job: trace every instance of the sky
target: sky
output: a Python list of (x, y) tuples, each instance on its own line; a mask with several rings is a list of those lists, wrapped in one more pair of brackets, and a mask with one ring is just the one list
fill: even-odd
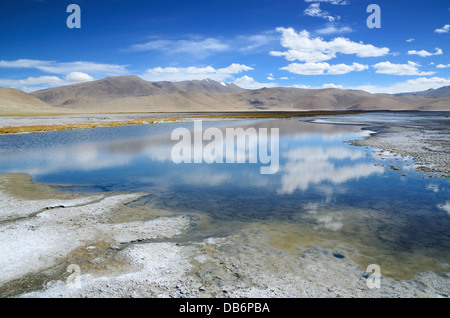
[[(108, 76), (135, 75), (150, 81), (172, 81), (212, 79), (221, 82), (230, 82), (248, 89), (267, 87), (329, 88), (360, 89), (373, 93), (393, 93), (418, 91), (450, 85), (450, 1), (444, 0), (222, 0), (0, 0), (0, 87), (11, 87), (30, 92), (45, 88), (97, 80)], [(79, 19), (74, 17), (75, 11), (67, 9), (72, 4), (77, 4), (80, 10)], [(68, 28), (77, 21), (80, 27)], [(379, 10), (370, 9), (371, 4), (377, 5)], [(370, 27), (376, 22), (378, 27)]]

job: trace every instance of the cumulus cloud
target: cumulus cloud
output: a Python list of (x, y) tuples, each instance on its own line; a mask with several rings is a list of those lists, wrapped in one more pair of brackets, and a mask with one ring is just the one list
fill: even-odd
[(245, 65), (233, 63), (229, 67), (216, 69), (211, 66), (201, 67), (164, 67), (166, 68), (158, 67), (148, 69), (141, 77), (150, 81), (173, 81), (196, 80), (210, 79), (218, 81), (225, 81), (233, 78), (233, 74), (236, 74), (254, 69)]
[(410, 61), (406, 64), (395, 64), (388, 61), (384, 62), (380, 62), (372, 66), (376, 69), (376, 73), (382, 74), (397, 75), (432, 75), (436, 73), (431, 71), (429, 72), (420, 72), (418, 68), (420, 64)]
[(413, 38), (409, 38), (411, 39), (408, 39), (405, 41), (410, 43), (416, 40)]
[(122, 75), (127, 73), (126, 65), (108, 64), (83, 61), (67, 62), (61, 62), (41, 60), (22, 59), (10, 61), (0, 60), (0, 68), (26, 68), (37, 69), (44, 72), (55, 74), (68, 74), (72, 72), (85, 72), (91, 74), (100, 74), (104, 76), (113, 75)]
[(435, 29), (435, 31), (433, 32), (438, 33), (449, 33), (450, 31), (450, 24), (447, 24), (445, 25), (441, 28)]
[(68, 82), (75, 83), (79, 83), (86, 82), (94, 80), (90, 75), (82, 72), (70, 72), (65, 78)]
[(275, 87), (278, 85), (275, 83), (262, 83), (258, 82), (253, 78), (246, 75), (245, 75), (240, 78), (236, 79), (234, 82), (236, 85), (246, 89), (258, 89), (266, 87)]
[(385, 47), (381, 49), (370, 44), (357, 43), (343, 37), (338, 37), (328, 42), (319, 37), (311, 37), (309, 32), (305, 30), (298, 33), (292, 28), (285, 28), (281, 27), (276, 29), (282, 34), (281, 41), (281, 45), (289, 50), (284, 52), (272, 51), (269, 54), (273, 56), (284, 56), (288, 61), (292, 61), (296, 60), (306, 62), (321, 62), (335, 58), (339, 52), (341, 54), (354, 55), (361, 57), (377, 57), (386, 55), (389, 53), (389, 49)]
[(441, 55), (443, 54), (443, 50), (439, 48), (434, 49), (436, 50), (435, 53), (432, 53), (425, 50), (415, 51), (417, 50), (410, 50), (408, 51), (408, 55), (417, 55), (422, 57), (426, 57), (436, 55)]
[(282, 67), (281, 70), (286, 70), (292, 73), (303, 75), (321, 75), (325, 74), (332, 75), (337, 75), (346, 74), (355, 71), (362, 71), (369, 68), (368, 66), (357, 63), (353, 63), (352, 65), (341, 64), (331, 65), (325, 62), (321, 63), (302, 63), (304, 64), (296, 63), (292, 63), (285, 67)]

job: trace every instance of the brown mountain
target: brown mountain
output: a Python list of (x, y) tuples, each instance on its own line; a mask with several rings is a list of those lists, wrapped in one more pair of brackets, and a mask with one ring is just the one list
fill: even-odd
[(364, 91), (335, 89), (305, 89), (281, 87), (252, 90), (245, 90), (233, 84), (220, 83), (212, 80), (173, 82), (148, 82), (136, 76), (117, 76), (80, 84), (45, 89), (28, 94), (22, 92), (23, 97), (29, 96), (29, 105), (34, 104), (38, 108), (64, 111), (68, 109), (73, 112), (102, 113), (131, 112), (158, 112), (233, 111), (290, 111), (313, 110), (450, 110), (450, 97), (430, 97), (411, 95), (396, 96), (385, 94), (371, 94)]
[(31, 95), (17, 89), (7, 88), (0, 87), (0, 114), (3, 115), (29, 114), (52, 113), (64, 113), (69, 111), (65, 109), (60, 107), (54, 107)]
[(436, 89), (429, 89), (425, 91), (413, 92), (396, 94), (394, 95), (398, 96), (405, 96), (410, 95), (415, 96), (434, 97), (432, 98), (445, 97), (450, 97), (450, 86), (446, 86)]
[(245, 90), (233, 84), (222, 84), (211, 80), (174, 82), (148, 82), (136, 76), (118, 76), (116, 77), (110, 77), (95, 81), (79, 84), (46, 89), (32, 93), (32, 95), (49, 104), (56, 106), (66, 106), (74, 109), (90, 107), (94, 105), (100, 106), (111, 101), (129, 98), (136, 98), (160, 95), (191, 93), (200, 94), (231, 94), (245, 91)]

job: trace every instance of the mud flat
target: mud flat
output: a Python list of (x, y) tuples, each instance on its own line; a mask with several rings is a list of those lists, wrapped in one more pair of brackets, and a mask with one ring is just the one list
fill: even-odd
[(376, 148), (376, 152), (381, 158), (385, 159), (397, 155), (406, 158), (413, 158), (415, 164), (414, 168), (428, 177), (450, 177), (450, 123), (449, 112), (423, 115), (418, 114), (414, 117), (409, 118), (405, 117), (395, 121), (382, 122), (375, 120), (364, 122), (369, 130), (378, 132), (364, 139), (352, 141), (351, 144), (358, 146), (366, 146)]
[(369, 275), (352, 260), (358, 252), (345, 246), (315, 247), (298, 246), (290, 252), (278, 248), (267, 229), (277, 225), (251, 223), (236, 229), (225, 235), (199, 238), (189, 234), (208, 227), (208, 216), (192, 213), (181, 214), (133, 204), (142, 194), (119, 193), (83, 195), (64, 192), (54, 192), (59, 188), (32, 183), (28, 175), (0, 175), (0, 249), (2, 253), (0, 260), (0, 297), (7, 297), (448, 297), (450, 293), (450, 276), (426, 272), (420, 273), (410, 280), (396, 280), (381, 276), (381, 289), (371, 289), (365, 284)]

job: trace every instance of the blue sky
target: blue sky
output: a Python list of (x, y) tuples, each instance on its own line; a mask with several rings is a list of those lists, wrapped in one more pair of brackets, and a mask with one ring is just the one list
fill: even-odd
[[(1, 0), (0, 5), (0, 86), (17, 88), (28, 92), (43, 88), (77, 83), (119, 75), (137, 75), (149, 81), (169, 80), (173, 81), (210, 78), (222, 82), (232, 82), (246, 88), (280, 86), (310, 88), (331, 87), (361, 89), (375, 93), (391, 93), (420, 90), (450, 85), (450, 2), (446, 0), (260, 0), (256, 1), (174, 0)], [(68, 4), (78, 4), (81, 9), (81, 28), (68, 29), (66, 22), (69, 15), (66, 11)], [(366, 11), (369, 4), (376, 4), (380, 6), (381, 28), (368, 28), (366, 21), (370, 14)]]

